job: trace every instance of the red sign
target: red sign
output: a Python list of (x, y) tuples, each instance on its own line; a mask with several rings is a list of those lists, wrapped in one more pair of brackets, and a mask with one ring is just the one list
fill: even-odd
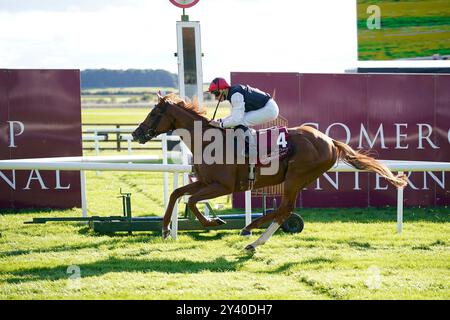
[(200, 1), (198, 0), (170, 0), (171, 3), (178, 7), (183, 8), (187, 8), (191, 7), (195, 5)]
[[(81, 127), (80, 70), (12, 70), (0, 69), (0, 160), (47, 157), (76, 156), (82, 156)], [(0, 170), (0, 208), (69, 208), (81, 206), (80, 180), (80, 172), (57, 171), (20, 170)]]
[[(356, 149), (371, 150), (375, 158), (388, 160), (435, 161), (450, 162), (450, 89), (450, 75), (375, 74), (309, 74), (287, 73), (231, 73), (232, 84), (242, 83), (251, 85), (274, 95), (280, 109), (280, 115), (288, 120), (288, 128), (306, 124), (317, 128), (334, 139), (346, 142)], [(340, 173), (328, 172), (301, 192), (297, 199), (296, 207), (358, 207), (396, 205), (396, 189), (375, 174), (361, 173)], [(410, 172), (410, 182), (404, 191), (405, 204), (409, 206), (428, 205), (450, 205), (450, 172)], [(233, 205), (237, 207), (244, 207), (243, 194), (234, 194)], [(261, 207), (261, 198), (255, 197), (252, 202), (253, 207)], [(266, 205), (271, 206), (271, 198)]]

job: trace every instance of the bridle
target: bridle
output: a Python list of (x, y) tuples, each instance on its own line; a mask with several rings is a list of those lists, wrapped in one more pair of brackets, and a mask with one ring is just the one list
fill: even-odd
[(156, 128), (157, 128), (162, 117), (165, 113), (167, 109), (167, 103), (168, 102), (164, 101), (164, 105), (160, 107), (160, 112), (154, 119), (151, 124), (152, 125), (147, 125), (145, 122), (141, 123), (138, 129), (141, 128), (140, 130), (143, 134), (138, 137), (138, 139), (141, 138), (146, 139), (146, 141), (150, 140), (157, 135)]

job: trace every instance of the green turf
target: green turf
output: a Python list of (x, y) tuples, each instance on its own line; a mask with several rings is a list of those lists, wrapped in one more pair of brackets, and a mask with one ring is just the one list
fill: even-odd
[[(28, 211), (0, 214), (0, 299), (450, 299), (450, 221), (448, 208), (405, 208), (405, 222), (403, 234), (396, 234), (395, 208), (371, 209), (311, 209), (297, 210), (305, 219), (305, 230), (300, 234), (287, 234), (279, 231), (253, 255), (246, 254), (242, 248), (262, 233), (259, 229), (249, 238), (240, 237), (237, 231), (181, 231), (178, 240), (161, 241), (160, 232), (147, 232), (134, 234), (100, 235), (92, 233), (85, 224), (77, 223), (48, 223), (44, 225), (24, 225), (31, 217), (60, 216), (81, 216), (81, 209)], [(137, 215), (163, 214), (161, 174), (115, 173), (102, 172), (98, 177), (94, 172), (88, 172), (88, 201), (89, 213), (98, 215), (121, 214), (121, 200), (116, 197), (120, 188), (132, 193), (133, 212)], [(212, 204), (222, 204), (225, 213), (235, 212), (225, 196)], [(74, 280), (71, 270), (80, 270), (81, 280)]]

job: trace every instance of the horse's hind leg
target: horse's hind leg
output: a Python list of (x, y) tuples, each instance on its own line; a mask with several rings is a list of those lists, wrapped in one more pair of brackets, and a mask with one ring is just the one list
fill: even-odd
[[(295, 203), (299, 189), (300, 189), (298, 185), (294, 185), (286, 188), (287, 183), (286, 183), (282, 197), (280, 206), (274, 211), (258, 218), (253, 221), (248, 225), (241, 231), (241, 235), (245, 235), (251, 231), (252, 229), (257, 228), (262, 225), (269, 221), (271, 221), (277, 218), (282, 217), (289, 216), (290, 212), (294, 210)], [(281, 220), (280, 226), (283, 222)]]
[(256, 247), (265, 243), (278, 229), (291, 214), (295, 208), (295, 204), (298, 192), (304, 187), (316, 179), (322, 173), (314, 172), (315, 171), (302, 174), (293, 174), (288, 171), (285, 181), (284, 192), (280, 206), (276, 211), (257, 219), (247, 226), (241, 233), (243, 233), (259, 226), (268, 221), (273, 220), (271, 224), (263, 234), (254, 242), (246, 247), (245, 249), (250, 252), (255, 251)]
[(272, 212), (262, 216), (258, 218), (253, 221), (243, 229), (241, 230), (240, 235), (245, 236), (249, 235), (251, 234), (251, 230), (257, 228), (262, 225), (269, 221), (272, 221), (274, 218), (278, 213), (278, 209), (276, 209), (276, 210)]
[(283, 195), (282, 201), (280, 207), (276, 211), (269, 214), (265, 216), (259, 218), (246, 227), (244, 230), (250, 231), (253, 228), (257, 227), (261, 225), (268, 221), (273, 220), (273, 221), (266, 230), (256, 241), (249, 245), (244, 248), (248, 251), (255, 251), (256, 247), (263, 244), (278, 230), (281, 225), (289, 216), (294, 209), (297, 192), (297, 188), (294, 193), (292, 189), (289, 193)]

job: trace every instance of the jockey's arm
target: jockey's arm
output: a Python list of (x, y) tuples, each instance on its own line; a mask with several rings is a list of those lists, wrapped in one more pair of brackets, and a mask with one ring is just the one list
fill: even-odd
[(242, 124), (242, 121), (244, 117), (245, 109), (245, 103), (243, 95), (240, 93), (234, 93), (231, 98), (231, 102), (232, 108), (231, 115), (227, 117), (222, 119), (222, 125), (224, 128), (228, 128), (238, 126), (236, 125)]

